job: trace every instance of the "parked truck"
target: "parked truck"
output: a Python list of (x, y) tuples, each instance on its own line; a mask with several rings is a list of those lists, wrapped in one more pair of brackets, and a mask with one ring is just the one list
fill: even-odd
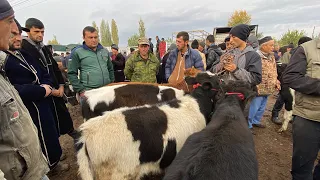
[[(230, 31), (232, 27), (218, 27), (214, 28), (213, 34), (215, 38), (215, 42), (216, 44), (220, 44), (224, 42), (225, 38), (228, 36)], [(251, 34), (256, 35), (257, 35), (258, 31), (258, 25), (249, 25), (249, 26), (251, 30)]]

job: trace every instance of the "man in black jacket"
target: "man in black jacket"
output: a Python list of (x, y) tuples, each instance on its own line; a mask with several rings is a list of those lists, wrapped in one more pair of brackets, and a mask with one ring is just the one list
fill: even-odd
[(293, 122), (293, 135), (292, 133), (293, 141), (292, 172), (291, 172), (293, 180), (320, 180), (319, 173), (319, 163), (316, 167), (313, 174), (314, 163), (317, 158), (320, 147), (320, 132), (319, 134), (320, 126), (320, 52), (320, 39), (318, 38), (311, 41), (304, 43), (297, 48), (293, 54), (288, 65), (283, 74), (283, 84), (295, 90), (295, 106), (293, 112), (294, 117)]
[(113, 59), (112, 61), (114, 69), (115, 81), (116, 82), (124, 82), (125, 80), (124, 70), (125, 64), (125, 58), (122, 54), (118, 52), (119, 48), (116, 44), (112, 44), (111, 48), (112, 52), (112, 53), (115, 57), (114, 61)]
[(210, 70), (213, 66), (217, 65), (220, 61), (220, 57), (222, 54), (223, 53), (220, 47), (219, 47), (215, 44), (215, 40), (213, 35), (209, 35), (206, 39), (206, 44), (208, 48), (207, 50), (206, 59), (207, 70)]
[(57, 128), (60, 135), (68, 134), (75, 139), (77, 138), (78, 134), (74, 129), (72, 120), (64, 101), (63, 97), (64, 93), (64, 86), (65, 82), (62, 75), (57, 63), (53, 58), (49, 50), (43, 43), (44, 31), (44, 27), (43, 23), (39, 20), (35, 18), (29, 18), (26, 22), (25, 26), (28, 30), (28, 38), (24, 38), (22, 44), (22, 50), (28, 52), (42, 67), (46, 69), (51, 78), (53, 82), (53, 86), (52, 95), (54, 100), (53, 102), (54, 112), (55, 110)]

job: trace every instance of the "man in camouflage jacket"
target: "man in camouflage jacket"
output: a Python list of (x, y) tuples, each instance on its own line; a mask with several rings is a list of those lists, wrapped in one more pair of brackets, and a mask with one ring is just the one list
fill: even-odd
[(126, 62), (124, 72), (126, 77), (133, 82), (155, 83), (157, 82), (156, 77), (160, 64), (159, 60), (158, 60), (154, 54), (149, 52), (149, 46), (150, 48), (149, 42), (147, 38), (140, 38), (138, 42), (138, 51), (133, 54)]

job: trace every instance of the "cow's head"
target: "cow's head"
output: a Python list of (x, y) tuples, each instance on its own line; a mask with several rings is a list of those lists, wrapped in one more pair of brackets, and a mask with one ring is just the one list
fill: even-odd
[(217, 103), (219, 103), (223, 101), (226, 98), (230, 96), (236, 97), (239, 101), (239, 103), (241, 107), (245, 112), (245, 116), (247, 114), (247, 110), (249, 109), (247, 105), (250, 105), (251, 100), (257, 95), (256, 91), (254, 91), (252, 86), (248, 83), (244, 81), (238, 80), (234, 81), (229, 81), (221, 86), (221, 89), (216, 97), (217, 97)]
[(213, 74), (209, 72), (201, 72), (196, 75), (196, 77), (185, 77), (185, 79), (188, 85), (193, 85), (194, 90), (191, 94), (193, 97), (197, 99), (200, 105), (201, 110), (205, 115), (206, 118), (208, 123), (211, 118), (211, 115), (214, 108), (215, 102), (215, 97), (220, 88), (222, 82), (217, 74)]

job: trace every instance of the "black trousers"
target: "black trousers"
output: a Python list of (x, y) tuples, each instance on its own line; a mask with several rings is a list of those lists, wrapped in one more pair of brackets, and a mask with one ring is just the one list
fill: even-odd
[(313, 175), (313, 169), (320, 147), (320, 122), (308, 120), (295, 115), (293, 123), (293, 149), (292, 166), (292, 170), (291, 172), (293, 180), (319, 180), (320, 169), (320, 165), (318, 164), (315, 169)]
[(284, 104), (284, 100), (280, 93), (279, 94), (275, 104), (274, 105), (272, 112), (272, 117), (277, 117), (279, 116), (279, 112), (280, 112)]

